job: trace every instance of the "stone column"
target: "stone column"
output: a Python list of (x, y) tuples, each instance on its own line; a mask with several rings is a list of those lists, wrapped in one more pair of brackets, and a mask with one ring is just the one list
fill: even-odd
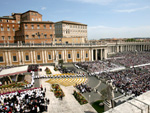
[(8, 61), (9, 59), (7, 53), (7, 51), (5, 51), (5, 55), (6, 63), (7, 67), (9, 65)]
[(32, 65), (33, 63), (34, 56), (32, 51), (32, 49), (30, 52), (31, 59)]
[(62, 52), (62, 59), (64, 62), (64, 49)]
[(82, 53), (83, 50), (81, 48), (80, 54), (81, 52), (80, 57), (81, 63), (83, 60), (83, 51)]
[(72, 52), (71, 56), (73, 63), (74, 61), (74, 50), (72, 50)]
[(9, 58), (9, 62), (11, 63), (8, 64), (12, 65), (12, 61), (11, 58), (12, 60), (10, 50), (8, 53)]
[(91, 58), (92, 56), (91, 60), (93, 61), (93, 49), (91, 49)]
[(45, 63), (47, 63), (47, 58), (48, 60), (46, 50), (44, 51), (45, 57)]
[(91, 60), (91, 53), (89, 48), (89, 55), (88, 56), (90, 62)]
[(76, 50), (74, 50), (74, 60), (76, 63), (76, 58), (77, 54), (76, 56)]
[(22, 63), (24, 66), (24, 58), (23, 51), (21, 52), (22, 56)]
[(42, 49), (42, 55), (43, 63), (45, 63), (44, 52)]
[(85, 52), (83, 48), (83, 61), (85, 61)]
[(97, 60), (97, 50), (96, 48), (95, 53), (96, 59), (94, 60)]
[(101, 59), (100, 60), (104, 59), (103, 58), (103, 49), (100, 49), (101, 55)]
[(36, 64), (36, 57), (35, 50), (33, 51), (34, 57), (34, 64)]
[[(67, 58), (66, 55), (67, 53), (65, 49), (65, 56), (64, 54), (65, 58), (65, 62), (67, 62)], [(72, 57), (72, 56), (71, 55), (71, 57)]]
[(22, 64), (21, 59), (20, 51), (18, 51), (18, 57), (19, 65), (21, 65)]
[(55, 49), (55, 60), (58, 61), (58, 56), (59, 58), (58, 53)]
[(52, 52), (52, 57), (53, 55), (52, 60), (53, 58), (53, 64), (55, 59), (54, 53), (54, 49)]
[(129, 45), (129, 51), (131, 51), (131, 45)]
[(119, 46), (116, 46), (117, 52), (118, 54), (119, 50)]
[(104, 59), (107, 59), (107, 49), (108, 48), (104, 49)]

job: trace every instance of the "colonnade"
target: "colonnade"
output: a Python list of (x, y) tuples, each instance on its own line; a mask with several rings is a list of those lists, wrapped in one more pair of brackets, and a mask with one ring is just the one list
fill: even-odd
[(128, 51), (136, 51), (134, 50), (141, 51), (149, 51), (150, 49), (150, 45), (112, 45), (114, 46), (109, 46), (108, 49), (108, 55), (110, 53), (114, 53)]
[[(6, 46), (1, 47), (0, 54), (0, 65), (16, 65), (35, 64), (40, 64), (53, 63), (56, 61), (62, 60), (65, 62), (63, 63), (72, 62), (79, 62), (90, 61), (101, 60), (106, 59), (109, 54), (114, 54), (118, 52), (131, 51), (136, 51), (134, 50), (141, 51), (149, 51), (150, 49), (150, 44), (148, 43), (142, 43), (144, 44), (138, 43), (124, 43), (114, 44), (116, 43), (109, 44), (109, 43), (105, 45), (80, 45), (80, 47), (78, 46), (68, 46), (70, 45), (64, 46), (41, 46), (33, 47), (19, 46), (13, 47), (9, 46), (4, 47)], [(39, 56), (40, 58), (40, 59), (38, 58)], [(16, 59), (16, 61), (13, 60)]]
[(107, 58), (107, 56), (106, 49), (95, 48), (97, 49), (92, 49), (92, 61), (97, 60), (102, 60)]

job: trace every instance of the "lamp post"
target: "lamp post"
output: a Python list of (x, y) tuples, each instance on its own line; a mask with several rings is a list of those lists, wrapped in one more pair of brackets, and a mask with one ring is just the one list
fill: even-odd
[(90, 102), (91, 94), (90, 96), (89, 94), (89, 104)]

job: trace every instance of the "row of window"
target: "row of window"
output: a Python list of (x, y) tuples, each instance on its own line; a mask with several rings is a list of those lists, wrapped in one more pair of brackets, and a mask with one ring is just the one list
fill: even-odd
[[(73, 32), (87, 32), (87, 30), (74, 30), (66, 29), (65, 31), (64, 29), (63, 32), (67, 32), (65, 33), (70, 32), (68, 33)], [(63, 31), (61, 29), (57, 30), (54, 31), (58, 32), (62, 32)]]
[[(25, 58), (26, 62), (27, 61), (31, 60), (29, 59), (29, 55), (26, 55)], [(17, 60), (17, 57), (15, 56), (12, 57), (14, 62), (18, 61)], [(0, 62), (3, 62), (4, 61), (3, 56), (0, 56)], [(39, 55), (37, 55), (37, 60), (41, 60), (41, 56)], [(52, 58), (50, 54), (48, 56), (49, 61), (50, 60), (52, 59)], [(78, 52), (77, 54), (77, 58), (80, 58), (80, 54)], [(71, 57), (71, 54), (68, 54), (68, 59), (72, 58)], [(62, 57), (60, 53), (59, 55), (59, 59), (62, 59)], [(88, 58), (88, 54), (86, 52), (86, 58)]]
[[(5, 36), (1, 36), (1, 39), (4, 40), (5, 40)], [(12, 39), (11, 36), (8, 36), (8, 40), (11, 40)], [(15, 39), (15, 35), (13, 38)]]
[(37, 16), (37, 13), (33, 13), (32, 11), (31, 15), (33, 15)]
[(9, 22), (16, 23), (14, 22), (16, 21), (12, 20), (0, 19), (0, 22)]
[(32, 21), (41, 21), (41, 18), (34, 18), (36, 19), (32, 18)]
[(83, 32), (87, 33), (87, 31), (81, 30), (66, 30), (64, 31), (63, 32), (63, 33), (70, 34), (70, 32), (76, 32), (76, 33), (80, 32), (83, 33), (81, 32), (85, 33)]
[[(25, 38), (28, 39), (29, 39), (29, 35), (25, 35)], [(45, 35), (44, 33), (44, 38), (48, 38), (46, 33)], [(50, 38), (53, 38), (53, 36), (54, 35), (50, 34)], [(37, 35), (40, 40), (41, 36), (42, 35)], [(32, 35), (32, 38), (35, 38), (35, 35)]]
[[(4, 27), (1, 27), (1, 31), (4, 31)], [(7, 31), (10, 31), (10, 27), (7, 27)], [(13, 31), (15, 31), (15, 28), (12, 28)]]
[(71, 25), (67, 24), (65, 25), (64, 23), (63, 27), (65, 27), (76, 28), (87, 29), (87, 26), (77, 25)]
[[(35, 28), (34, 25), (31, 25), (31, 29), (34, 29)], [(25, 25), (25, 29), (28, 29), (28, 25)], [(40, 25), (37, 25), (37, 29), (40, 29)], [(52, 25), (49, 25), (49, 29), (52, 29)], [(46, 29), (46, 25), (43, 25), (43, 28)]]

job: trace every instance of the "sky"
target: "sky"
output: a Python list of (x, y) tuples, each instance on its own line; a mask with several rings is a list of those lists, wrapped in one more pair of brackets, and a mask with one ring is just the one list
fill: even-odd
[(0, 8), (0, 16), (4, 16), (11, 15), (11, 13), (23, 13), (29, 10), (33, 10), (37, 11), (41, 14), (43, 15), (43, 21), (51, 21), (55, 22), (65, 20), (78, 22), (89, 25), (88, 26), (88, 38), (89, 40), (94, 39), (115, 38), (124, 38), (145, 37), (150, 37), (150, 0), (3, 0), (5, 1), (1, 1)]

